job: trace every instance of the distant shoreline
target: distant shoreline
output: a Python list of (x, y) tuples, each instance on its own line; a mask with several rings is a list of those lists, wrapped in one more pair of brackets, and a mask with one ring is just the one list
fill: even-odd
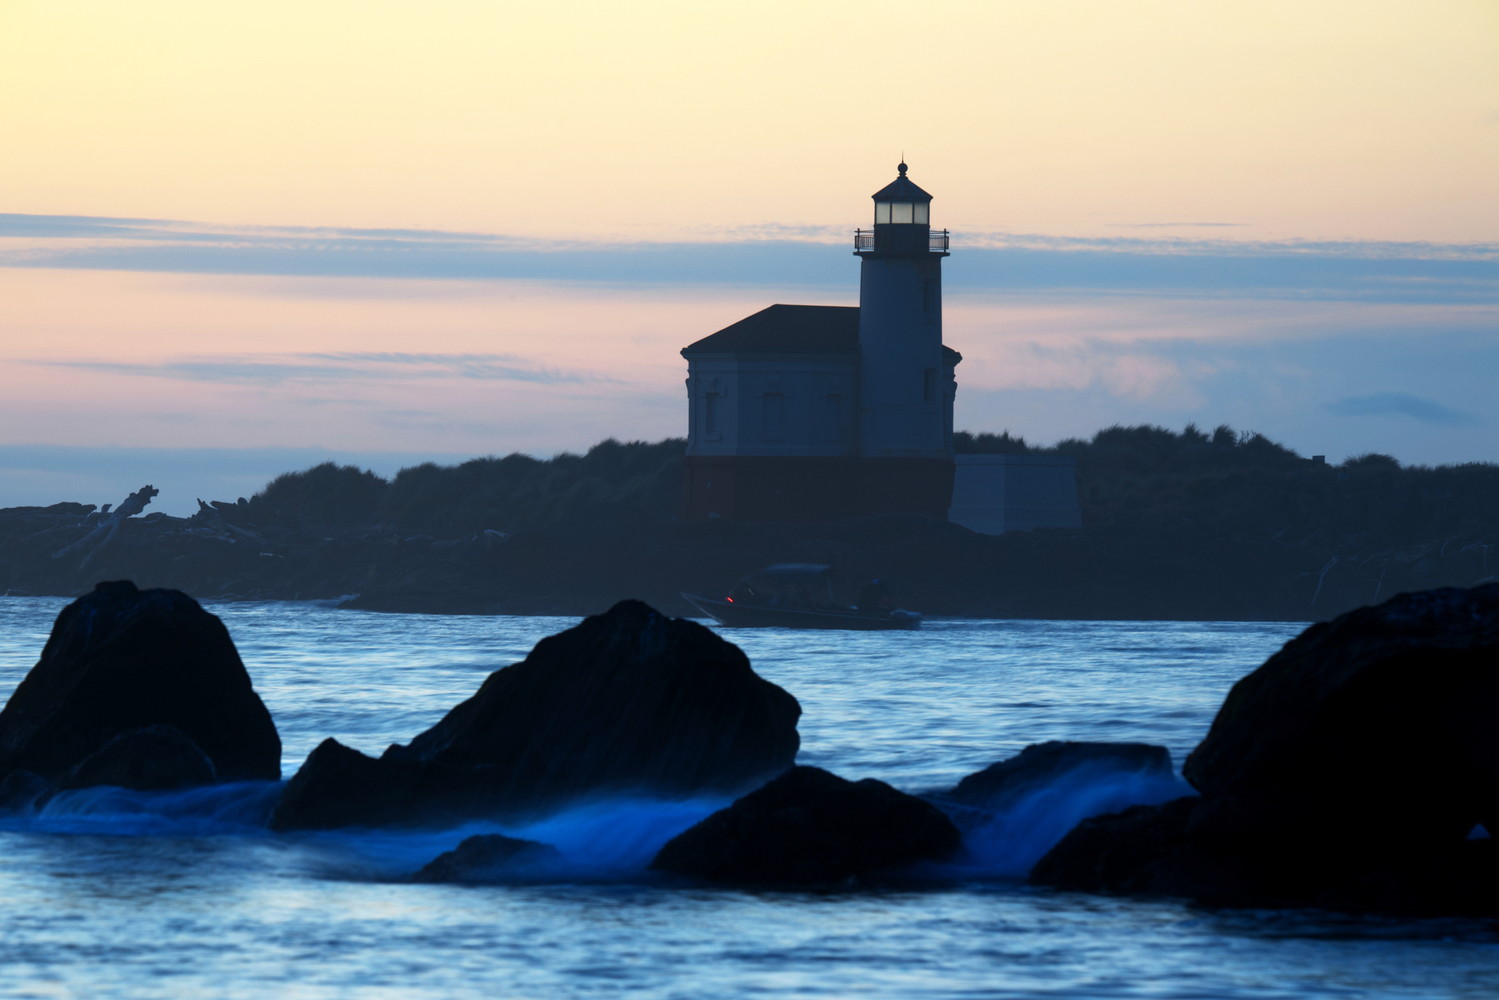
[(375, 611), (456, 614), (584, 615), (603, 611), (620, 598), (640, 598), (675, 616), (695, 614), (679, 593), (724, 593), (739, 577), (777, 561), (818, 562), (833, 566), (839, 599), (849, 601), (871, 577), (888, 581), (900, 605), (934, 617), (1086, 620), (1315, 621), (1407, 591), (1490, 582), (1499, 570), (1499, 466), (1402, 467), (1388, 456), (1366, 455), (1332, 466), (1312, 462), (1260, 436), (1220, 428), (1211, 435), (1190, 426), (1180, 433), (1156, 427), (1108, 428), (1091, 438), (1038, 450), (1009, 435), (959, 435), (960, 452), (1058, 453), (1076, 456), (1083, 527), (989, 536), (918, 514), (895, 514), (826, 523), (679, 522), (682, 441), (602, 443), (585, 453), (540, 460), (521, 455), (407, 468), (392, 480), (331, 463), (278, 477), (246, 502), (205, 504), (192, 519), (146, 511), (120, 520), (115, 532), (98, 530), (102, 513), (82, 504), (0, 509), (0, 594), (78, 596), (101, 580), (130, 579), (142, 587), (167, 586), (206, 600), (332, 600), (350, 596), (341, 606)]

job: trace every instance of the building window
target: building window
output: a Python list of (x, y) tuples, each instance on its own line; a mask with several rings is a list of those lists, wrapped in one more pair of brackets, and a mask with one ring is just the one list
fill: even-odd
[(709, 392), (704, 395), (705, 411), (704, 432), (710, 434), (719, 433), (720, 414), (719, 416), (721, 395)]
[(929, 204), (925, 202), (916, 202), (914, 205), (914, 222), (917, 224), (927, 224), (929, 220)]
[(783, 393), (766, 393), (763, 397), (762, 424), (763, 432), (762, 437), (767, 440), (782, 440), (785, 435), (785, 397)]
[(842, 440), (841, 406), (842, 398), (840, 394), (828, 394), (822, 401), (822, 420), (824, 441), (837, 442)]
[(934, 368), (928, 368), (923, 371), (923, 403), (932, 403), (936, 401), (937, 397), (937, 370)]

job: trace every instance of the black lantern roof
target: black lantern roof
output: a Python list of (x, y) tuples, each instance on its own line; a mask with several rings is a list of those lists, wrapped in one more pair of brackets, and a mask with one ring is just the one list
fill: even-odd
[(877, 201), (931, 201), (933, 197), (906, 177), (908, 166), (902, 161), (898, 166), (899, 175), (897, 179), (876, 193), (871, 197)]

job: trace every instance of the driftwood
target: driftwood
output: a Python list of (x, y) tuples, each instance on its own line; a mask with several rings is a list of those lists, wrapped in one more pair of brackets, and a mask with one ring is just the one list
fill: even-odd
[(246, 529), (229, 522), (222, 516), (224, 511), (236, 509), (238, 505), (217, 501), (205, 502), (198, 497), (199, 511), (190, 518), (190, 522), (198, 526), (198, 532), (234, 544), (236, 535), (248, 539), (258, 539), (262, 536), (257, 532)]
[(104, 505), (98, 524), (89, 534), (53, 554), (52, 559), (58, 559), (83, 548), (103, 536), (101, 540), (94, 544), (79, 566), (80, 571), (86, 568), (93, 558), (113, 540), (122, 521), (141, 512), (160, 491), (150, 485), (146, 485), (131, 495), (110, 513), (110, 505)]

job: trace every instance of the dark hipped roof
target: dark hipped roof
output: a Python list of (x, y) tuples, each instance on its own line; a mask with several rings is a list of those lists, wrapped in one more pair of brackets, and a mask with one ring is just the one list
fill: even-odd
[(700, 353), (858, 353), (859, 307), (812, 306), (776, 304), (768, 307), (682, 349), (683, 356)]
[(898, 167), (899, 177), (871, 197), (875, 200), (880, 201), (900, 200), (921, 201), (931, 202), (932, 196), (906, 177), (907, 165), (903, 161)]
[[(681, 355), (764, 353), (859, 354), (859, 307), (812, 306), (776, 304), (768, 307), (682, 349)], [(963, 359), (960, 353), (944, 345), (943, 360), (949, 366), (955, 366)]]

